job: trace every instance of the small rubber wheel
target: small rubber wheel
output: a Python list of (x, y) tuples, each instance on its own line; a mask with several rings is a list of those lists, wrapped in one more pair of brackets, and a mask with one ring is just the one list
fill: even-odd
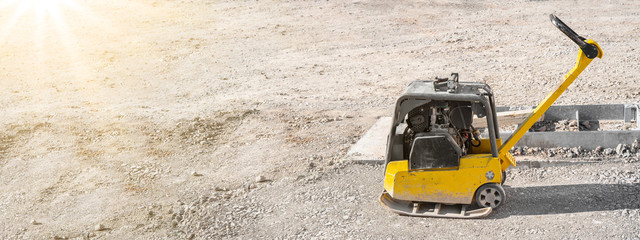
[(505, 181), (506, 181), (507, 175), (505, 171), (502, 171), (502, 176), (501, 185), (504, 185)]
[(485, 207), (490, 207), (493, 209), (498, 208), (506, 199), (506, 195), (504, 190), (501, 185), (494, 183), (489, 183), (481, 186), (476, 192), (476, 204), (480, 207), (484, 208)]

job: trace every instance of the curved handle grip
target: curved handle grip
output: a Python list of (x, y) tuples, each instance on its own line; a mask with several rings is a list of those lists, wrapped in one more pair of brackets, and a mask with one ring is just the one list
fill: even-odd
[(586, 42), (585, 43), (585, 38), (580, 36), (563, 22), (556, 16), (552, 14), (549, 14), (552, 23), (561, 31), (574, 42), (578, 45), (583, 52), (588, 58), (592, 59), (598, 56), (598, 48), (595, 46)]

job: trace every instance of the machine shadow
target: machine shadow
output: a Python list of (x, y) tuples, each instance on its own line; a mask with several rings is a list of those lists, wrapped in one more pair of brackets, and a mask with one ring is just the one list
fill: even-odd
[(640, 193), (640, 184), (637, 183), (633, 184), (587, 184), (521, 187), (513, 187), (505, 186), (505, 190), (507, 195), (507, 200), (503, 206), (493, 212), (492, 218), (505, 218), (514, 215), (537, 215), (602, 211), (606, 211), (622, 209), (640, 209), (640, 201), (637, 200)]

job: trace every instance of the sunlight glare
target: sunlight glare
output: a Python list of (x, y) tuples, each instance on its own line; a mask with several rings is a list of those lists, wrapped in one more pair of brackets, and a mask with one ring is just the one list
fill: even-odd
[(54, 11), (55, 11), (58, 6), (59, 2), (63, 1), (61, 0), (23, 0), (23, 6), (35, 9), (39, 14), (46, 13), (50, 13)]
[(76, 8), (78, 6), (71, 0), (5, 0), (0, 3), (0, 7), (4, 6), (8, 6), (17, 5), (16, 17), (20, 17), (30, 11), (34, 11), (39, 19), (46, 16), (56, 15), (60, 15), (60, 7), (63, 6), (72, 8)]

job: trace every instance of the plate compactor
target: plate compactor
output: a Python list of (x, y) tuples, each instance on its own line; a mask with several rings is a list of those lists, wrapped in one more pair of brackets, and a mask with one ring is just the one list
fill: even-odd
[[(393, 212), (403, 215), (427, 217), (475, 218), (486, 216), (506, 201), (507, 197), (502, 186), (506, 178), (505, 171), (510, 165), (516, 166), (515, 158), (508, 152), (591, 62), (596, 57), (601, 58), (603, 53), (601, 49), (595, 41), (581, 37), (554, 15), (549, 15), (553, 24), (580, 47), (579, 53), (575, 67), (567, 74), (556, 90), (548, 95), (518, 127), (504, 143), (500, 138), (493, 92), (487, 84), (474, 82), (460, 82), (456, 73), (447, 78), (437, 78), (433, 81), (418, 80), (410, 83), (403, 94), (397, 101), (387, 142), (384, 190), (379, 199), (381, 203)], [(474, 115), (477, 121), (486, 121), (488, 138), (481, 138), (478, 131), (473, 125)]]

